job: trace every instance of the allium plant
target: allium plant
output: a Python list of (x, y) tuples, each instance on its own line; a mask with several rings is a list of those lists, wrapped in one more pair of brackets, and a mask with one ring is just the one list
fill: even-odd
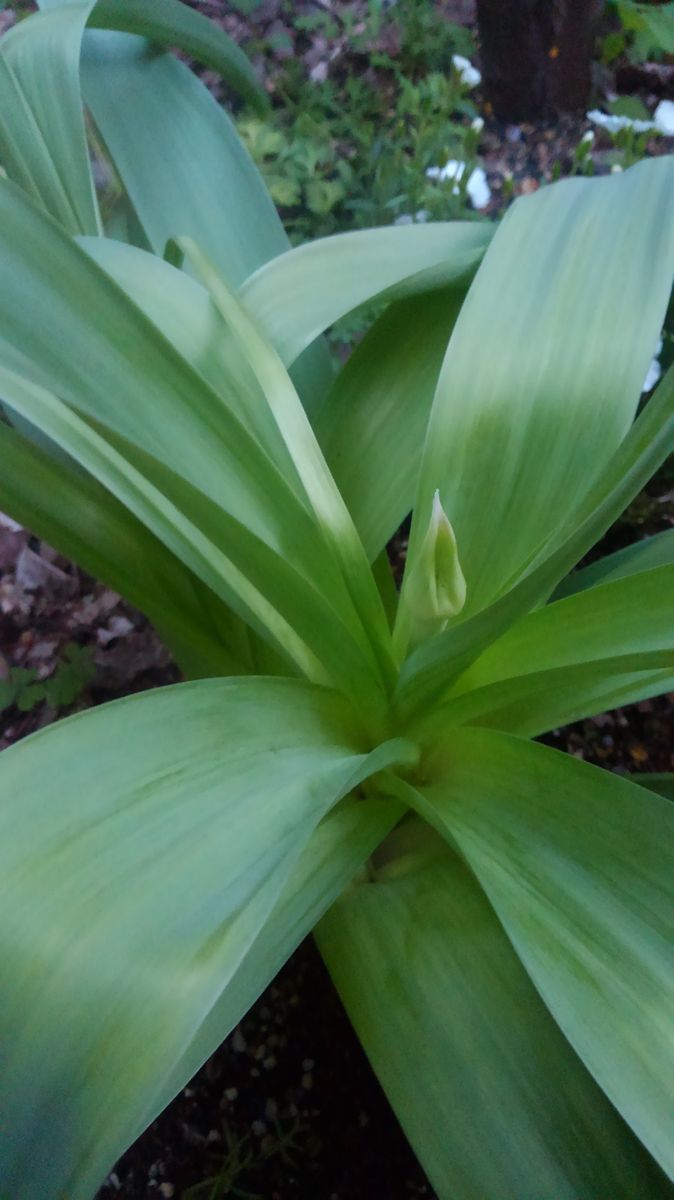
[[(517, 201), (497, 230), (481, 222), (415, 225), (347, 234), (290, 250), (277, 216), (225, 113), (185, 65), (160, 47), (180, 45), (255, 95), (250, 69), (217, 28), (171, 0), (82, 0), (49, 6), (5, 35), (0, 55), (0, 398), (0, 507), (143, 609), (172, 648), (189, 681), (81, 713), (31, 737), (0, 756), (1, 1172), (2, 1200), (87, 1200), (114, 1161), (224, 1039), (301, 939), (312, 930), (357, 1032), (441, 1200), (643, 1200), (671, 1196), (674, 1171), (672, 901), (674, 808), (669, 777), (622, 778), (532, 740), (565, 722), (674, 688), (674, 532), (653, 537), (576, 572), (572, 570), (664, 460), (674, 442), (674, 380), (667, 374), (635, 420), (640, 389), (663, 323), (674, 271), (674, 163), (663, 157), (609, 178), (570, 180)], [(336, 378), (321, 333), (344, 313), (378, 296), (381, 314)], [(384, 547), (413, 509), (405, 576), (397, 594)], [(100, 204), (92, 185), (88, 133), (99, 168), (111, 163), (118, 185)]]

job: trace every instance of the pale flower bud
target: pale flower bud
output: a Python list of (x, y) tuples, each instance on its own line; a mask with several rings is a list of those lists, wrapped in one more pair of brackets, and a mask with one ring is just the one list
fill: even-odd
[(456, 539), (452, 526), (443, 509), (438, 491), (435, 492), (428, 529), (405, 586), (405, 601), (411, 617), (416, 621), (436, 623), (443, 623), (460, 612), (465, 604), (466, 594), (466, 583), (459, 560)]
[(484, 128), (484, 121), (482, 117), (477, 117), (472, 120), (471, 125), (471, 129), (477, 133), (481, 133)]

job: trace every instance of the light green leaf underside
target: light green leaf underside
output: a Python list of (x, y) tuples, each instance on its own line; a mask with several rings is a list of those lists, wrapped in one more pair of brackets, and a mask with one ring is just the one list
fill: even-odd
[(672, 1105), (674, 992), (674, 809), (670, 801), (624, 779), (543, 746), (494, 732), (463, 729), (448, 736), (428, 776), (435, 781), (423, 789), (428, 807), (425, 814), (446, 828), (482, 884), (529, 974), (566, 1036), (619, 1111), (670, 1176), (674, 1176), (674, 1109)]
[(573, 566), (599, 539), (646, 483), (674, 447), (674, 370), (669, 370), (579, 510), (577, 525), (561, 538), (555, 537), (535, 559), (526, 575), (492, 605), (468, 620), (448, 629), (416, 650), (403, 666), (398, 691), (398, 702), (402, 711), (414, 710), (447, 691), (463, 671), (519, 618), (546, 600), (559, 582)]
[(545, 721), (553, 725), (564, 723), (571, 695), (577, 717), (597, 710), (591, 706), (598, 687), (606, 695), (611, 678), (615, 675), (618, 691), (625, 686), (622, 677), (629, 671), (674, 668), (674, 623), (671, 616), (674, 597), (674, 565), (665, 565), (595, 586), (544, 607), (522, 618), (484, 652), (459, 679), (439, 711), (446, 722), (478, 721), (482, 724), (493, 724), (489, 714), (496, 711), (501, 715), (497, 723), (516, 732), (541, 732), (545, 725), (532, 730), (522, 723), (522, 711), (536, 721), (536, 695), (559, 691), (559, 713), (554, 710), (554, 695), (547, 697)]
[[(597, 480), (630, 427), (668, 303), (674, 272), (674, 223), (670, 201), (674, 184), (674, 160), (662, 158), (642, 162), (622, 175), (590, 180), (573, 179), (518, 200), (503, 220), (470, 289), (447, 351), (430, 420), (408, 560), (411, 565), (428, 523), (433, 493), (439, 488), (442, 503), (455, 531), (468, 590), (465, 618), (492, 601), (526, 569), (534, 555), (552, 534), (563, 540), (577, 518), (569, 498), (583, 497)], [(476, 354), (475, 345), (488, 336), (489, 353)]]
[(247, 666), (214, 635), (213, 611), (202, 607), (196, 589), (197, 583), (165, 546), (91, 475), (71, 469), (22, 437), (18, 432), (0, 420), (0, 508), (107, 585), (117, 591), (148, 615), (166, 639), (183, 669), (196, 677), (201, 675), (246, 673)]
[(232, 122), (205, 87), (186, 66), (167, 54), (159, 54), (144, 40), (133, 35), (92, 32), (85, 36), (81, 68), (83, 95), (154, 253), (161, 255), (169, 238), (190, 235), (202, 246), (228, 281), (237, 286), (264, 262), (287, 249), (289, 242), (258, 172), (239, 139)]
[(382, 871), (379, 881), (356, 885), (335, 904), (317, 928), (319, 946), (366, 1051), (440, 1200), (591, 1200), (672, 1196), (667, 1182), (601, 1092), (553, 1021), (529, 980), (482, 891), (466, 867), (438, 839), (425, 860)]
[[(0, 762), (0, 862), (3, 964), (14, 983), (0, 998), (0, 1026), (3, 1042), (2, 1111), (16, 1133), (1, 1149), (0, 1193), (16, 1200), (85, 1200), (135, 1132), (273, 910), (313, 830), (336, 801), (370, 773), (406, 757), (403, 743), (363, 756), (342, 707), (333, 695), (289, 680), (204, 680), (120, 701), (53, 726), (4, 753)], [(44, 799), (44, 778), (51, 779), (48, 807)]]
[(653, 535), (604, 557), (593, 563), (569, 575), (558, 587), (551, 599), (556, 600), (602, 583), (610, 582), (626, 576), (670, 563), (674, 561), (674, 529)]
[(416, 488), (422, 448), (435, 386), (452, 328), (466, 291), (458, 286), (396, 301), (377, 321), (343, 367), (316, 422), (317, 434), (332, 472), (349, 509), (371, 562), (382, 550), (411, 509)]
[(314, 241), (279, 256), (262, 267), (243, 285), (242, 295), (245, 305), (273, 342), (284, 362), (290, 363), (321, 333), (341, 317), (376, 296), (392, 299), (405, 294), (433, 290), (456, 281), (474, 269), (484, 253), (493, 233), (489, 224), (472, 222), (445, 222), (356, 231)]

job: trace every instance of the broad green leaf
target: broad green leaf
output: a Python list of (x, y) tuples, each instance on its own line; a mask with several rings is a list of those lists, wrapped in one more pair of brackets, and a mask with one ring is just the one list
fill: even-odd
[(85, 36), (81, 68), (83, 95), (152, 249), (161, 256), (168, 240), (181, 234), (193, 237), (205, 250), (228, 281), (237, 286), (264, 262), (287, 249), (289, 242), (257, 170), (243, 146), (229, 117), (191, 71), (171, 55), (155, 53), (145, 40), (132, 35), (93, 32)]
[(552, 599), (557, 600), (602, 583), (611, 581), (669, 563), (674, 562), (674, 528), (643, 539), (631, 545), (604, 557), (581, 569), (572, 573), (564, 579), (554, 592)]
[(49, 436), (125, 504), (195, 575), (249, 623), (308, 678), (321, 683), (331, 682), (354, 697), (354, 705), (373, 718), (382, 705), (383, 694), (375, 662), (367, 657), (368, 644), (354, 642), (348, 629), (342, 626), (337, 614), (282, 556), (276, 555), (247, 529), (149, 456), (135, 453), (123, 443), (120, 451), (46, 390), (29, 383), (0, 367), (0, 393), (6, 397), (8, 404)]
[(183, 669), (192, 675), (243, 674), (250, 667), (216, 636), (212, 610), (205, 609), (199, 599), (196, 582), (163, 544), (89, 473), (70, 470), (0, 420), (0, 455), (3, 461), (0, 476), (0, 508), (126, 598), (145, 613), (165, 637)]
[(268, 107), (267, 98), (245, 54), (220, 26), (178, 0), (98, 0), (88, 22), (89, 28), (124, 31), (146, 37), (155, 45), (165, 48), (178, 47), (190, 57), (220, 73), (226, 83), (264, 115)]
[[(588, 495), (628, 431), (635, 414), (645, 373), (667, 309), (674, 272), (674, 222), (671, 211), (674, 159), (645, 160), (624, 173), (599, 179), (573, 179), (518, 200), (503, 220), (472, 285), (450, 341), (431, 414), (407, 562), (411, 567), (428, 522), (435, 489), (455, 530), (468, 589), (465, 618), (485, 607), (522, 576), (551, 535), (568, 536), (575, 513), (569, 499)], [(489, 353), (475, 350), (486, 338)]]
[(651, 774), (637, 774), (630, 777), (632, 781), (671, 800), (674, 800), (674, 774), (670, 773), (655, 773)]
[(548, 551), (542, 550), (525, 576), (491, 606), (466, 621), (450, 628), (418, 648), (403, 665), (396, 702), (402, 713), (418, 710), (449, 689), (462, 672), (517, 619), (546, 600), (557, 584), (602, 535), (647, 482), (674, 447), (674, 370), (670, 369), (593, 488), (576, 525), (560, 539), (554, 537)]
[(379, 661), (383, 679), (393, 687), (394, 673), (391, 640), (384, 609), (363, 546), (344, 501), (326, 463), (306, 413), (278, 354), (261, 333), (240, 302), (199, 248), (188, 239), (179, 239), (179, 245), (206, 284), (213, 299), (255, 375), (266, 403), (288, 451), (318, 525), (336, 560), (340, 564), (351, 599)]
[(167, 465), (283, 558), (323, 595), (357, 634), (358, 624), (339, 566), (311, 515), (308, 503), (297, 496), (297, 482), (282, 475), (244, 420), (179, 354), (134, 304), (87, 255), (7, 181), (0, 181), (0, 267), (4, 280), (0, 298), (0, 345), (5, 363), (48, 387), (85, 415)]
[(78, 243), (86, 252), (147, 316), (183, 358), (200, 373), (241, 422), (246, 424), (298, 493), (303, 496), (304, 492), (285, 444), (274, 421), (263, 393), (243, 353), (224, 321), (207, 289), (200, 283), (162, 258), (133, 246), (120, 243), (108, 238), (79, 238)]
[(444, 735), (451, 727), (461, 724), (473, 724), (502, 730), (522, 736), (533, 737), (583, 718), (667, 692), (674, 688), (674, 652), (658, 650), (622, 655), (585, 664), (561, 667), (514, 677), (461, 695), (432, 707), (427, 716), (411, 727), (424, 744)]
[(402, 807), (388, 799), (345, 800), (326, 816), (312, 835), (271, 914), (233, 977), (211, 1010), (165, 1086), (164, 1095), (157, 1100), (157, 1112), (198, 1069), (252, 1004), (276, 972), (351, 880), (403, 813)]
[(500, 733), (465, 728), (448, 735), (434, 761), (427, 763), (424, 815), (446, 830), (484, 887), (519, 956), (560, 1027), (618, 1110), (669, 1175), (674, 1177), (674, 1112), (671, 1089), (674, 1072), (674, 1045), (671, 1034), (674, 1011), (674, 808), (668, 799), (558, 751)]
[(327, 461), (357, 527), (369, 558), (374, 560), (411, 510), (417, 483), (420, 459), (434, 390), (451, 331), (466, 292), (458, 286), (396, 301), (375, 323), (341, 370), (316, 421), (316, 431)]
[(424, 856), (395, 859), (370, 882), (358, 883), (336, 903), (317, 928), (319, 947), (373, 1065), (440, 1200), (596, 1200), (672, 1195), (668, 1184), (592, 1079), (550, 1016), (514, 952), (482, 890), (466, 867), (436, 838)]
[[(79, 89), (79, 62), (82, 37), (94, 0), (80, 0), (29, 17), (17, 23), (0, 41), (0, 159), (8, 175), (72, 233), (99, 233), (100, 219), (91, 175)], [(119, 0), (120, 12), (124, 7), (124, 0)]]
[[(520, 619), (473, 663), (457, 682), (446, 701), (431, 719), (442, 713), (445, 722), (476, 720), (481, 724), (494, 724), (491, 713), (498, 712), (497, 724), (515, 732), (538, 733), (544, 728), (561, 724), (568, 718), (569, 699), (573, 700), (575, 719), (594, 711), (593, 700), (597, 687), (603, 685), (604, 698), (610, 676), (616, 676), (617, 689), (625, 688), (622, 676), (628, 671), (674, 667), (674, 623), (671, 616), (674, 591), (674, 566), (670, 563), (595, 586), (548, 605)], [(559, 715), (555, 712), (554, 694), (546, 697), (544, 726), (539, 725), (535, 697), (559, 691)], [(533, 719), (537, 726), (531, 730), (528, 723)], [(608, 695), (608, 707), (615, 707)]]
[[(313, 830), (336, 801), (374, 771), (410, 756), (404, 744), (393, 743), (369, 756), (362, 754), (341, 704), (329, 693), (289, 681), (246, 679), (186, 684), (123, 700), (57, 724), (3, 753), (0, 763), (0, 861), (3, 961), (14, 985), (0, 997), (0, 1027), (3, 1044), (2, 1124), (10, 1117), (14, 1135), (1, 1146), (0, 1193), (16, 1200), (86, 1200), (139, 1125), (272, 912)], [(45, 778), (51, 780), (48, 806), (45, 802)]]
[(406, 294), (435, 290), (458, 280), (475, 269), (492, 237), (489, 224), (473, 222), (445, 222), (362, 230), (316, 240), (282, 254), (263, 265), (242, 287), (242, 298), (248, 310), (265, 331), (287, 365), (321, 333), (345, 314), (374, 298), (393, 299)]

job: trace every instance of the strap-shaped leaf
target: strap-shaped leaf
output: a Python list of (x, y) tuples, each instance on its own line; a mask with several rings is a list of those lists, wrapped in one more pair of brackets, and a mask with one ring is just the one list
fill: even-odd
[(671, 800), (674, 800), (674, 774), (670, 773), (655, 773), (651, 774), (636, 774), (631, 776), (632, 781)]
[(91, 175), (81, 104), (79, 70), (82, 39), (86, 24), (97, 28), (118, 29), (148, 35), (156, 45), (177, 46), (221, 72), (228, 82), (258, 107), (264, 107), (266, 99), (244, 54), (218, 26), (176, 0), (75, 0), (69, 3), (42, 4), (46, 10), (21, 21), (3, 37), (0, 47), (0, 155), (8, 175), (36, 198), (73, 233), (99, 233), (100, 221)]
[(289, 453), (271, 413), (266, 399), (242, 350), (225, 323), (207, 289), (198, 281), (156, 255), (108, 238), (79, 238), (78, 243), (86, 252), (146, 315), (184, 359), (201, 374), (226, 405), (252, 432), (300, 496), (305, 494)]
[(231, 636), (224, 641), (217, 635), (227, 617), (227, 610), (220, 612), (216, 623), (213, 608), (205, 609), (200, 600), (196, 582), (163, 544), (89, 473), (72, 471), (0, 420), (0, 455), (3, 463), (0, 478), (0, 507), (107, 585), (118, 591), (146, 614), (168, 642), (183, 671), (195, 677), (246, 673), (251, 665), (244, 657), (237, 657)]
[(432, 708), (415, 728), (415, 733), (426, 742), (429, 738), (442, 737), (448, 729), (459, 724), (473, 724), (531, 737), (584, 718), (670, 691), (674, 685), (674, 651), (657, 650), (620, 655), (585, 664), (564, 666), (514, 677), (459, 696)]
[(244, 618), (303, 674), (316, 682), (329, 682), (353, 695), (355, 704), (372, 716), (382, 707), (383, 687), (367, 641), (353, 638), (329, 604), (282, 556), (274, 554), (264, 542), (148, 455), (136, 454), (122, 442), (120, 451), (49, 392), (0, 367), (0, 391), (14, 410), (40, 429), (98, 479), (150, 529), (203, 583)]
[[(674, 184), (674, 160), (663, 158), (642, 162), (622, 175), (590, 180), (570, 180), (517, 201), (501, 224), (470, 289), (449, 346), (431, 414), (408, 557), (410, 569), (426, 532), (436, 488), (457, 536), (459, 554), (468, 586), (464, 618), (484, 607), (521, 576), (550, 535), (568, 536), (577, 500), (589, 492), (625, 436), (635, 415), (644, 376), (667, 309), (674, 272), (674, 223), (670, 201)], [(488, 337), (489, 353), (480, 349)]]
[(154, 253), (162, 255), (168, 240), (179, 235), (190, 235), (203, 247), (229, 282), (237, 286), (264, 262), (287, 249), (289, 244), (275, 209), (256, 168), (242, 144), (229, 117), (195, 75), (171, 55), (153, 52), (146, 41), (132, 35), (92, 32), (85, 36), (81, 67), (84, 98)]
[[(674, 623), (672, 619), (672, 599), (674, 595), (674, 565), (663, 565), (589, 588), (523, 617), (485, 651), (459, 679), (440, 711), (447, 723), (479, 720), (479, 724), (493, 724), (492, 713), (498, 713), (497, 725), (518, 732), (541, 732), (536, 713), (536, 696), (559, 690), (559, 716), (554, 711), (554, 695), (549, 695), (544, 716), (551, 726), (561, 724), (566, 718), (572, 684), (575, 714), (579, 717), (593, 711), (594, 694), (600, 684), (605, 698), (610, 676), (617, 676), (616, 686), (622, 693), (626, 671), (674, 667)], [(530, 731), (527, 719), (536, 721), (537, 727)], [(609, 696), (608, 707), (615, 707)]]
[(214, 302), (255, 374), (265, 402), (282, 438), (313, 513), (316, 522), (341, 569), (351, 599), (379, 662), (383, 677), (392, 687), (395, 675), (390, 634), (384, 608), (361, 541), (339, 490), (329, 470), (305, 410), (278, 353), (262, 334), (243, 306), (199, 248), (188, 239), (178, 239), (179, 245), (206, 284)]
[(339, 899), (317, 928), (319, 946), (359, 1036), (440, 1200), (597, 1200), (671, 1196), (669, 1184), (606, 1099), (555, 1024), (517, 958), (481, 888), (463, 864), (440, 843), (423, 857), (395, 860), (372, 882), (362, 882)]
[(218, 72), (229, 85), (262, 114), (268, 109), (268, 100), (245, 54), (220, 26), (178, 0), (98, 0), (88, 22), (89, 28), (124, 31), (146, 37), (156, 46), (167, 48), (178, 47), (190, 57)]
[(374, 324), (340, 372), (316, 421), (316, 431), (327, 461), (354, 520), (370, 560), (377, 557), (411, 509), (417, 484), (420, 460), (431, 404), (447, 343), (466, 291), (458, 286), (396, 301)]
[(164, 1086), (163, 1095), (156, 1100), (158, 1112), (193, 1075), (247, 1010), (285, 961), (352, 879), (404, 812), (391, 798), (359, 800), (345, 800), (327, 815), (312, 835), (270, 915), (240, 966), (210, 1012)]
[(671, 1032), (674, 1015), (674, 809), (670, 801), (630, 782), (547, 747), (490, 731), (462, 729), (447, 737), (427, 776), (435, 781), (425, 789), (425, 815), (449, 833), (482, 884), (529, 974), (566, 1036), (619, 1111), (670, 1176), (674, 1177), (674, 1111), (671, 1101), (674, 1054)]
[(259, 269), (242, 287), (242, 299), (254, 318), (264, 329), (285, 363), (290, 364), (320, 334), (342, 316), (377, 296), (390, 299), (417, 292), (427, 292), (455, 282), (475, 269), (492, 237), (492, 226), (481, 222), (445, 222), (356, 231), (316, 240), (280, 255)]
[(5, 361), (52, 389), (83, 413), (166, 464), (298, 569), (337, 608), (341, 607), (347, 624), (357, 623), (340, 570), (294, 481), (283, 476), (235, 408), (219, 397), (107, 275), (57, 225), (44, 216), (10, 183), (0, 181), (0, 267), (4, 275), (0, 298), (0, 344)]
[(604, 533), (646, 483), (674, 446), (674, 371), (670, 369), (593, 488), (575, 526), (560, 539), (554, 539), (548, 551), (542, 550), (526, 575), (490, 607), (423, 644), (409, 658), (403, 666), (398, 691), (398, 702), (403, 712), (417, 709), (448, 690), (463, 671), (516, 620), (548, 598), (555, 586)]
[(631, 545), (604, 557), (586, 567), (572, 573), (563, 580), (554, 593), (552, 599), (556, 600), (602, 583), (613, 581), (629, 575), (674, 562), (674, 528), (645, 538)]
[(7, 174), (71, 232), (97, 234), (100, 230), (100, 220), (89, 163), (79, 85), (79, 64), (82, 36), (95, 0), (79, 0), (31, 16), (15, 25), (0, 41), (0, 158)]
[[(0, 1149), (0, 1193), (16, 1200), (87, 1200), (111, 1162), (155, 1107), (155, 1098), (249, 950), (278, 900), (314, 828), (337, 800), (369, 774), (407, 755), (397, 742), (369, 756), (361, 754), (341, 705), (331, 694), (295, 682), (245, 679), (181, 685), (120, 701), (61, 723), (4, 752), (0, 761), (0, 874), (3, 971), (11, 981), (0, 996), (0, 1027), (3, 1046), (2, 1125), (13, 1130)], [(50, 780), (49, 803), (45, 804), (45, 778)]]

